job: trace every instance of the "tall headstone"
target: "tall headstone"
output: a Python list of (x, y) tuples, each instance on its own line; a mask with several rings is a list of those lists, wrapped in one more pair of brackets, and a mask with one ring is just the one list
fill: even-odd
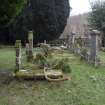
[(33, 57), (33, 31), (29, 31), (28, 34), (29, 47), (29, 49), (28, 60), (29, 62), (32, 61)]
[(71, 34), (67, 36), (67, 42), (68, 46), (67, 47), (71, 50), (73, 50), (74, 46), (75, 38), (75, 33), (71, 33)]
[(71, 33), (71, 50), (74, 51), (76, 49), (74, 48), (75, 42), (75, 33)]
[(21, 40), (16, 40), (15, 46), (16, 50), (16, 71), (15, 72), (19, 71), (21, 67)]
[(94, 64), (95, 64), (97, 56), (98, 48), (99, 50), (98, 40), (100, 33), (100, 32), (96, 30), (92, 30), (90, 34), (91, 38), (90, 39), (90, 62)]

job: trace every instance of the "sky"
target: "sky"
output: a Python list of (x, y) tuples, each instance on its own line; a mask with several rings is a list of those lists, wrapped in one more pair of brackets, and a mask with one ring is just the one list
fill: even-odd
[[(89, 5), (89, 0), (75, 0), (70, 0), (70, 4), (72, 8), (71, 15), (76, 15), (80, 14), (91, 11), (90, 4)], [(92, 0), (90, 0), (90, 1), (94, 1)]]

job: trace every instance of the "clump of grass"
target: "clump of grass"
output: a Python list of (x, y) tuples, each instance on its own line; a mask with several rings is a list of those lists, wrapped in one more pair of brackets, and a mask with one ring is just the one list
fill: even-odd
[(68, 59), (67, 58), (63, 58), (61, 59), (55, 60), (53, 64), (53, 68), (56, 69), (60, 69), (65, 73), (71, 73), (71, 68), (69, 64), (68, 63)]

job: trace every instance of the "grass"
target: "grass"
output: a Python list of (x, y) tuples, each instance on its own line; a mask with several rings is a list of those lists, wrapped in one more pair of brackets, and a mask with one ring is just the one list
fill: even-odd
[(0, 48), (0, 69), (13, 69), (15, 65), (15, 52), (13, 48), (5, 48), (7, 49), (2, 48), (1, 50)]
[(99, 52), (99, 56), (104, 63), (105, 63), (105, 52)]
[[(56, 57), (54, 53), (53, 55), (54, 57), (59, 59), (60, 58), (69, 58), (69, 64), (70, 64), (72, 69), (72, 73), (67, 75), (71, 77), (71, 80), (62, 82), (56, 82), (58, 83), (53, 82), (43, 81), (17, 81), (15, 80), (13, 81), (9, 84), (5, 84), (0, 86), (0, 105), (105, 105), (105, 68), (102, 67), (96, 68), (91, 65), (89, 65), (84, 62), (80, 61), (78, 56), (75, 56), (69, 52), (65, 52), (61, 54), (58, 54), (57, 52)], [(11, 48), (5, 49), (7, 48), (3, 49), (0, 49), (0, 69), (6, 69), (13, 70), (15, 65), (15, 54), (14, 49), (9, 49)], [(102, 58), (104, 57), (105, 59), (105, 55), (103, 52), (101, 56)], [(24, 50), (23, 53), (24, 55)]]

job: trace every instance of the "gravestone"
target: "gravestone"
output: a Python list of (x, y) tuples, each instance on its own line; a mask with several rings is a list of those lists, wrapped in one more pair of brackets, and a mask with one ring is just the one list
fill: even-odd
[(70, 35), (67, 35), (67, 40), (66, 41), (67, 47), (69, 50), (70, 47), (71, 42), (70, 44), (71, 40), (71, 39)]
[[(29, 31), (28, 34), (29, 47), (28, 58), (29, 63), (33, 58), (33, 31)], [(27, 47), (28, 47), (28, 46), (27, 45)]]
[(90, 58), (89, 62), (95, 64), (97, 56), (97, 53), (99, 48), (98, 44), (98, 40), (100, 33), (100, 32), (96, 30), (92, 30), (90, 34), (91, 38), (90, 39), (90, 56), (89, 60)]
[(76, 34), (74, 33), (71, 34), (72, 41), (71, 45), (72, 43), (71, 47), (73, 48), (75, 42)]
[(71, 33), (69, 36), (68, 43), (69, 43), (69, 47), (73, 52), (74, 48), (74, 47), (76, 35), (75, 33)]
[(19, 71), (21, 67), (21, 40), (16, 40), (15, 46), (16, 50), (16, 71), (15, 72)]
[(30, 54), (29, 53), (29, 43), (26, 43), (26, 55)]

